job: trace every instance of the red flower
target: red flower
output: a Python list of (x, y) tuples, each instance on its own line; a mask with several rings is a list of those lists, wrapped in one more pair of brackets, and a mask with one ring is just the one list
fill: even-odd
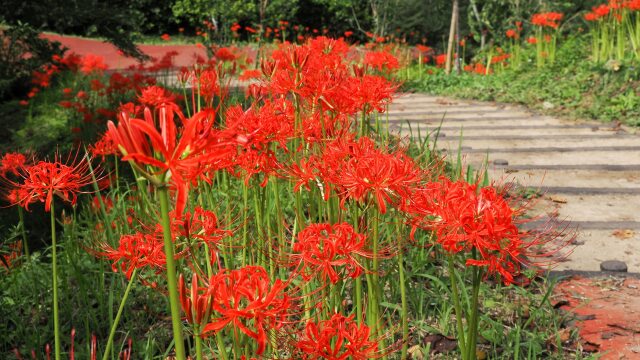
[(193, 214), (187, 211), (184, 215), (171, 214), (172, 222), (172, 235), (174, 239), (180, 236), (188, 240), (188, 245), (189, 250), (205, 244), (209, 247), (215, 259), (215, 253), (222, 239), (233, 234), (232, 231), (219, 228), (218, 223), (218, 219), (214, 211), (206, 210), (200, 207), (195, 207)]
[(225, 47), (221, 47), (215, 52), (214, 56), (221, 61), (225, 62), (229, 62), (234, 61), (237, 59), (237, 55), (236, 55), (232, 52), (230, 48)]
[(161, 39), (164, 41), (170, 41), (171, 37), (170, 39), (170, 35), (169, 35), (165, 33), (161, 35)]
[(324, 282), (327, 278), (334, 284), (340, 280), (339, 272), (344, 271), (345, 275), (352, 278), (356, 278), (362, 274), (364, 269), (358, 262), (354, 255), (370, 256), (364, 251), (366, 236), (355, 232), (352, 226), (346, 223), (332, 225), (328, 224), (311, 224), (299, 233), (291, 255), (293, 267), (302, 266), (301, 273), (305, 278), (309, 278), (313, 275), (318, 275)]
[(220, 88), (218, 72), (214, 69), (205, 69), (205, 70), (198, 72), (195, 79), (197, 83), (198, 89), (200, 96), (202, 96), (204, 101), (208, 106), (212, 105), (212, 102), (215, 96), (221, 96), (221, 88)]
[(19, 175), (19, 169), (23, 168), (27, 162), (27, 159), (25, 155), (21, 153), (6, 153), (0, 160), (0, 176), (4, 176), (8, 173), (11, 173), (17, 176)]
[(247, 69), (240, 75), (239, 80), (244, 81), (246, 81), (252, 79), (257, 79), (261, 77), (263, 73), (259, 70), (253, 70)]
[(437, 66), (440, 67), (444, 66), (446, 62), (446, 54), (440, 54), (435, 56), (435, 61)]
[[(174, 103), (164, 103), (157, 108), (160, 130), (157, 126), (149, 107), (144, 109), (144, 119), (131, 119), (128, 114), (121, 113), (118, 127), (109, 120), (108, 133), (112, 140), (118, 147), (125, 161), (130, 161), (138, 166), (143, 176), (147, 177), (153, 184), (159, 186), (169, 183), (177, 188), (176, 210), (179, 215), (184, 210), (189, 184), (210, 168), (217, 161), (227, 158), (235, 149), (235, 145), (247, 141), (247, 138), (230, 132), (216, 131), (212, 129), (216, 114), (211, 110), (204, 110), (195, 114), (190, 118), (185, 118)], [(183, 126), (180, 130), (176, 124), (176, 117)], [(149, 171), (144, 170), (148, 165)]]
[(467, 260), (466, 265), (486, 267), (487, 275), (500, 274), (505, 285), (512, 283), (515, 275), (519, 274), (523, 256), (531, 244), (525, 244), (515, 222), (515, 218), (520, 215), (520, 211), (513, 209), (494, 187), (478, 188), (478, 184), (470, 184), (462, 180), (454, 182), (444, 177), (437, 183), (433, 183), (418, 192), (424, 193), (413, 197), (408, 211), (418, 213), (426, 227), (435, 231), (438, 243), (448, 252), (455, 253), (463, 251), (470, 252), (475, 248), (478, 256)]
[(63, 163), (58, 159), (56, 154), (56, 158), (54, 162), (41, 161), (34, 165), (26, 167), (21, 167), (18, 169), (19, 175), (24, 181), (21, 183), (9, 181), (11, 187), (20, 189), (22, 197), (19, 199), (18, 204), (28, 210), (29, 204), (39, 201), (45, 203), (45, 211), (50, 211), (51, 204), (54, 194), (75, 206), (77, 200), (77, 196), (81, 191), (82, 187), (91, 183), (92, 178), (88, 170), (88, 165), (84, 159), (74, 163), (78, 159), (73, 159), (69, 165)]
[(286, 321), (291, 303), (289, 296), (284, 292), (287, 284), (277, 279), (272, 285), (265, 268), (255, 266), (248, 266), (237, 270), (221, 271), (210, 279), (208, 294), (214, 299), (213, 309), (219, 315), (203, 328), (202, 333), (205, 334), (219, 331), (230, 324), (248, 336), (256, 340), (258, 344), (257, 355), (264, 353), (267, 341), (267, 329), (279, 330)]
[(158, 273), (162, 272), (166, 264), (166, 257), (164, 251), (164, 244), (161, 233), (154, 233), (149, 234), (137, 233), (130, 235), (125, 235), (121, 236), (118, 247), (115, 249), (106, 244), (102, 245), (102, 251), (97, 254), (112, 261), (112, 265), (113, 271), (123, 271), (128, 279), (132, 274), (135, 269), (141, 269), (147, 267)]
[(506, 31), (506, 34), (507, 38), (519, 39), (519, 35), (517, 31), (513, 29), (510, 29)]
[(421, 173), (410, 158), (400, 151), (390, 153), (375, 148), (374, 142), (366, 137), (362, 137), (356, 142), (340, 140), (328, 145), (323, 156), (330, 169), (326, 176), (328, 182), (334, 186), (341, 200), (341, 207), (349, 199), (361, 202), (375, 202), (381, 214), (386, 213), (387, 203), (397, 204), (399, 200), (405, 199), (420, 180)]
[[(207, 287), (203, 287), (199, 286), (198, 276), (195, 272), (193, 275), (190, 289), (187, 289), (185, 283), (183, 275), (181, 273), (178, 282), (178, 288), (180, 301), (182, 308), (185, 313), (187, 321), (192, 324), (199, 325), (208, 320), (212, 310), (214, 300), (207, 291)], [(201, 334), (195, 334), (199, 336)]]
[(106, 65), (103, 57), (91, 54), (88, 54), (81, 58), (79, 66), (80, 71), (85, 74), (89, 74), (93, 72), (99, 72), (107, 69)]
[(375, 68), (381, 71), (385, 68), (387, 71), (397, 69), (400, 67), (397, 58), (391, 54), (385, 51), (375, 51), (365, 53), (364, 64)]
[(100, 156), (104, 158), (105, 156), (114, 155), (118, 154), (118, 149), (117, 147), (111, 138), (108, 133), (105, 133), (97, 142), (89, 146), (89, 150), (94, 157)]
[(142, 89), (141, 94), (138, 98), (139, 102), (144, 105), (152, 107), (158, 106), (164, 104), (169, 104), (175, 102), (175, 96), (165, 89), (161, 87), (157, 86), (149, 86)]
[(377, 350), (379, 341), (370, 339), (370, 329), (362, 323), (359, 327), (353, 320), (354, 316), (345, 317), (344, 315), (337, 313), (328, 320), (324, 320), (317, 323), (312, 321), (307, 322), (304, 333), (294, 345), (301, 353), (301, 359), (310, 360), (364, 360), (378, 358), (382, 356)]
[(390, 81), (380, 76), (368, 75), (364, 75), (361, 77), (355, 77), (346, 83), (343, 94), (349, 96), (343, 99), (350, 104), (349, 108), (342, 108), (349, 113), (356, 113), (361, 111), (368, 114), (374, 111), (384, 112), (387, 105), (391, 102), (396, 90), (398, 86)]
[(542, 13), (534, 14), (531, 20), (532, 24), (542, 27), (550, 27), (556, 30), (559, 26), (559, 23), (563, 18), (564, 15), (562, 13), (552, 12), (548, 12), (546, 13)]

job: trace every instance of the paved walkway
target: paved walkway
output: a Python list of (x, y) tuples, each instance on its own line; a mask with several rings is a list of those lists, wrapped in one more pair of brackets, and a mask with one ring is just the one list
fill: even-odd
[[(42, 37), (52, 41), (58, 41), (71, 52), (84, 56), (89, 54), (103, 57), (105, 63), (110, 70), (125, 69), (132, 65), (138, 65), (138, 61), (134, 58), (124, 56), (115, 46), (109, 43), (98, 40), (71, 36), (52, 34), (41, 34)], [(174, 44), (169, 44), (165, 45), (139, 45), (139, 49), (145, 54), (153, 58), (160, 59), (166, 54), (173, 51), (179, 53), (173, 59), (174, 65), (177, 67), (194, 65), (196, 57), (207, 58), (206, 50), (202, 47), (186, 44), (182, 45)]]
[(444, 150), (455, 160), (462, 136), (462, 151), (466, 163), (478, 169), (488, 156), (490, 178), (499, 181), (512, 180), (541, 194), (536, 200), (534, 212), (544, 223), (546, 216), (568, 221), (569, 226), (578, 228), (575, 250), (567, 260), (558, 264), (556, 270), (598, 271), (601, 261), (616, 259), (626, 262), (630, 272), (640, 272), (640, 136), (629, 129), (602, 123), (569, 121), (534, 114), (520, 106), (461, 100), (454, 100), (421, 94), (404, 94), (391, 105), (389, 116), (393, 129), (408, 136), (409, 123), (415, 132), (419, 126), (422, 132), (436, 130), (442, 121), (437, 147)]
[(576, 343), (567, 344), (568, 348), (598, 353), (602, 360), (640, 359), (640, 280), (632, 278), (625, 279), (598, 272), (602, 261), (615, 259), (626, 262), (629, 271), (638, 274), (640, 270), (640, 135), (636, 135), (633, 130), (601, 123), (570, 121), (535, 115), (523, 107), (482, 102), (455, 100), (421, 94), (406, 94), (399, 97), (390, 108), (389, 117), (394, 130), (405, 136), (411, 135), (408, 129), (410, 124), (414, 136), (419, 126), (422, 133), (440, 131), (437, 148), (445, 151), (454, 161), (460, 148), (465, 162), (477, 169), (488, 159), (488, 168), (491, 178), (499, 182), (514, 181), (542, 195), (535, 200), (534, 215), (539, 216), (542, 223), (550, 217), (566, 221), (569, 226), (578, 229), (575, 250), (566, 261), (559, 263), (555, 270), (590, 271), (587, 277), (578, 275), (567, 278), (557, 286), (551, 299), (554, 306), (570, 312), (580, 335)]

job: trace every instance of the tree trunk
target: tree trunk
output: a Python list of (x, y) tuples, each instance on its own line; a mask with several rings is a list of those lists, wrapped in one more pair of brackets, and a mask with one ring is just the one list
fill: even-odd
[(447, 56), (445, 67), (445, 71), (448, 75), (451, 71), (452, 66), (453, 48), (455, 38), (456, 28), (456, 24), (458, 20), (458, 0), (453, 0), (453, 5), (449, 37), (447, 51), (446, 57)]

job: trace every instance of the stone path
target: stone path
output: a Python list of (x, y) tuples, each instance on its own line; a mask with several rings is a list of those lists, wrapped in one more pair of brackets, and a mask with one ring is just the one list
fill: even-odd
[(626, 262), (629, 272), (640, 273), (640, 135), (636, 135), (632, 129), (602, 123), (569, 121), (534, 114), (520, 106), (461, 100), (455, 100), (421, 94), (403, 94), (396, 99), (388, 112), (391, 129), (407, 136), (410, 123), (414, 137), (419, 126), (422, 133), (435, 132), (442, 122), (436, 148), (444, 149), (454, 161), (460, 147), (466, 163), (478, 170), (488, 156), (488, 167), (491, 178), (499, 182), (514, 181), (531, 189), (531, 193), (542, 194), (535, 201), (534, 213), (543, 224), (548, 216), (563, 221), (578, 229), (575, 249), (567, 260), (558, 264), (555, 270), (600, 271), (600, 262), (614, 259)]

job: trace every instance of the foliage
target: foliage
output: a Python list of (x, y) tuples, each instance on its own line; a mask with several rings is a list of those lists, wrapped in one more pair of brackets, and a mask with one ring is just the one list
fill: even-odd
[[(135, 34), (141, 31), (145, 16), (144, 0), (139, 3), (122, 0), (111, 1), (97, 0), (71, 2), (62, 0), (52, 0), (33, 2), (27, 2), (16, 0), (8, 0), (3, 3), (4, 7), (12, 11), (3, 13), (4, 19), (9, 25), (14, 25), (24, 23), (28, 24), (39, 31), (52, 31), (67, 34), (74, 34), (104, 37), (128, 55), (143, 57), (134, 43)], [(136, 4), (141, 7), (136, 8)]]
[(571, 37), (559, 47), (555, 65), (538, 68), (534, 65), (535, 53), (532, 49), (523, 53), (523, 64), (519, 70), (508, 69), (488, 76), (480, 76), (468, 73), (448, 76), (437, 70), (431, 75), (413, 73), (409, 86), (422, 91), (438, 94), (492, 101), (519, 103), (545, 113), (562, 115), (574, 118), (581, 118), (608, 121), (620, 121), (629, 125), (640, 126), (640, 109), (637, 105), (640, 101), (640, 78), (637, 71), (637, 65), (632, 63), (621, 63), (619, 67), (611, 68), (604, 65), (594, 65), (588, 58), (589, 46), (587, 37)]
[[(28, 83), (33, 72), (44, 64), (50, 62), (53, 55), (63, 53), (59, 48), (58, 44), (39, 38), (37, 31), (27, 24), (23, 23), (17, 23), (12, 26), (0, 26), (0, 101), (12, 97), (18, 97), (25, 94)], [(30, 54), (30, 56), (24, 56), (24, 54)]]

